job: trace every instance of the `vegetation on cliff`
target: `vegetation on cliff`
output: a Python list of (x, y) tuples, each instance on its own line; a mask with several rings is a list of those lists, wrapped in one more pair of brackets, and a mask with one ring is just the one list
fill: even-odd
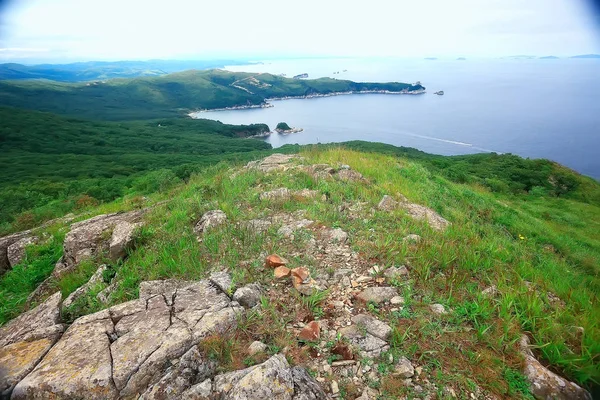
[(292, 129), (288, 124), (284, 122), (277, 123), (276, 130), (281, 130), (285, 131), (286, 130), (290, 130)]

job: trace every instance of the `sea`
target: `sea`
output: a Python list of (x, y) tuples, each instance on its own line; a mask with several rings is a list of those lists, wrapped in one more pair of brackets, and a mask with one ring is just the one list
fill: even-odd
[[(273, 134), (264, 139), (276, 147), (289, 143), (308, 144), (363, 140), (416, 148), (429, 153), (448, 155), (468, 154), (484, 152), (511, 153), (530, 158), (545, 158), (556, 161), (586, 175), (600, 180), (600, 59), (533, 59), (529, 58), (487, 59), (410, 59), (388, 58), (367, 59), (339, 58), (333, 59), (308, 59), (264, 60), (251, 65), (228, 66), (231, 71), (264, 72), (292, 76), (306, 72), (310, 78), (327, 77), (357, 81), (381, 82), (396, 81), (412, 83), (419, 82), (428, 89), (423, 95), (356, 94), (317, 98), (272, 101), (272, 108), (201, 112), (194, 117), (212, 119), (232, 124), (267, 123), (272, 130), (281, 121), (293, 127), (302, 128), (302, 132), (287, 135)], [(441, 89), (445, 95), (433, 94)]]

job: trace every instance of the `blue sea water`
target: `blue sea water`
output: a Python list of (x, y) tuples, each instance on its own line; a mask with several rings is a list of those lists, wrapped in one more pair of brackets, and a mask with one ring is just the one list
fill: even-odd
[[(273, 129), (278, 122), (285, 121), (291, 126), (304, 128), (304, 132), (287, 135), (272, 134), (267, 140), (275, 147), (288, 143), (302, 144), (365, 140), (412, 147), (431, 153), (450, 155), (492, 151), (517, 154), (526, 157), (551, 159), (600, 180), (600, 59), (521, 60), (511, 59), (465, 60), (339, 59), (264, 60), (263, 64), (227, 67), (231, 70), (294, 75), (306, 72), (312, 78), (326, 76), (357, 81), (385, 81), (420, 82), (428, 89), (424, 95), (389, 95), (371, 94), (349, 95), (322, 98), (273, 101), (274, 108), (199, 113), (199, 117), (214, 119), (227, 123), (266, 123)], [(438, 96), (432, 93), (442, 89), (446, 95)]]

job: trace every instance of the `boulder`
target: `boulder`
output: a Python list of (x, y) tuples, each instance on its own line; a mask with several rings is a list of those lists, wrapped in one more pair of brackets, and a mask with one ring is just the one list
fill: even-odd
[(416, 244), (421, 242), (422, 239), (420, 235), (414, 234), (410, 234), (405, 237), (401, 240), (405, 243), (412, 243)]
[(409, 216), (416, 220), (423, 220), (427, 222), (431, 228), (440, 231), (446, 229), (450, 223), (436, 212), (430, 208), (414, 203), (409, 202), (406, 198), (403, 198), (403, 201), (399, 203), (402, 208), (407, 212)]
[(211, 379), (207, 379), (202, 382), (191, 387), (181, 394), (181, 400), (205, 400), (203, 399), (209, 400), (212, 392), (212, 383)]
[(26, 252), (26, 247), (30, 245), (34, 244), (38, 242), (38, 238), (33, 236), (27, 236), (18, 240), (12, 244), (7, 247), (7, 256), (9, 264), (11, 268), (18, 264), (25, 258)]
[(351, 169), (340, 169), (335, 175), (339, 180), (353, 182), (360, 181), (365, 182), (366, 180), (363, 176), (363, 175), (358, 172)]
[[(140, 286), (140, 298), (77, 319), (32, 372), (15, 387), (13, 395), (17, 399), (36, 397), (45, 398), (85, 398), (94, 399), (133, 398), (147, 392), (149, 396), (171, 390), (182, 392), (198, 379), (210, 374), (206, 361), (191, 349), (207, 336), (213, 334), (221, 334), (235, 326), (238, 315), (244, 311), (226, 295), (215, 288), (209, 280), (194, 282), (169, 280), (144, 282)], [(173, 360), (178, 360), (181, 370), (171, 368)], [(189, 382), (185, 383), (188, 376), (194, 376)]]
[(312, 321), (305, 325), (305, 326), (299, 334), (298, 338), (303, 341), (318, 341), (320, 338), (320, 325), (318, 321)]
[(125, 257), (127, 250), (131, 247), (133, 240), (133, 236), (135, 229), (142, 225), (139, 223), (132, 223), (125, 221), (120, 221), (114, 226), (109, 247), (109, 255), (111, 262), (116, 263), (120, 259)]
[(241, 305), (246, 308), (252, 308), (260, 303), (261, 294), (261, 289), (259, 285), (255, 283), (244, 286), (236, 290), (233, 296), (233, 300), (237, 302)]
[(0, 398), (9, 398), (16, 384), (29, 374), (62, 335), (65, 326), (59, 323), (60, 313), (61, 293), (59, 292), (51, 296), (43, 303), (31, 310), (21, 315), (0, 328)]
[(223, 211), (219, 210), (213, 210), (205, 212), (199, 221), (194, 228), (194, 233), (198, 235), (207, 232), (207, 231), (223, 224), (227, 221), (227, 216)]
[(267, 345), (259, 341), (254, 341), (248, 348), (248, 354), (251, 356), (259, 353), (263, 353), (266, 352), (268, 348)]
[(92, 276), (87, 283), (86, 283), (73, 292), (65, 299), (63, 303), (63, 307), (67, 308), (71, 306), (75, 301), (87, 294), (90, 289), (94, 286), (98, 284), (103, 283), (103, 275), (107, 268), (107, 265), (101, 265), (98, 269)]
[(386, 211), (392, 211), (398, 208), (399, 204), (399, 203), (390, 196), (388, 195), (384, 195), (380, 202), (379, 202), (377, 207), (379, 210)]
[(406, 379), (411, 378), (414, 374), (415, 370), (411, 362), (405, 357), (401, 357), (397, 363), (392, 374), (401, 378)]
[(393, 287), (368, 287), (357, 295), (357, 299), (365, 303), (372, 302), (379, 304), (384, 302), (389, 301), (394, 297), (398, 295), (397, 289)]
[(535, 398), (541, 400), (553, 399), (554, 400), (591, 400), (592, 398), (589, 392), (576, 384), (565, 379), (556, 374), (545, 367), (535, 358), (530, 348), (529, 339), (527, 335), (523, 335), (520, 341), (520, 349), (524, 359), (523, 373), (530, 383), (530, 389)]
[(388, 340), (392, 332), (392, 328), (387, 324), (385, 322), (381, 321), (376, 318), (366, 314), (359, 314), (351, 318), (353, 323), (366, 330), (370, 334), (374, 336), (383, 340)]
[(21, 240), (31, 236), (31, 231), (25, 231), (6, 236), (0, 238), (0, 276), (10, 269), (12, 265), (9, 259), (8, 252), (8, 248), (15, 243)]
[(445, 308), (442, 304), (433, 304), (429, 306), (429, 307), (432, 313), (436, 314), (437, 315), (443, 315), (447, 313), (446, 309)]
[(287, 265), (288, 261), (285, 259), (281, 257), (276, 254), (272, 254), (268, 256), (267, 256), (265, 260), (265, 266), (271, 268), (276, 268), (278, 267)]
[(387, 269), (384, 272), (384, 276), (389, 279), (387, 280), (396, 279), (404, 279), (408, 278), (409, 274), (407, 267), (403, 265), (399, 267), (391, 267)]
[(323, 400), (327, 399), (327, 396), (321, 387), (309, 373), (306, 369), (298, 366), (291, 368), (293, 383), (294, 381), (294, 400)]
[(225, 271), (221, 271), (217, 272), (211, 274), (209, 278), (212, 284), (213, 284), (221, 291), (230, 296), (233, 285), (233, 281), (231, 275)]

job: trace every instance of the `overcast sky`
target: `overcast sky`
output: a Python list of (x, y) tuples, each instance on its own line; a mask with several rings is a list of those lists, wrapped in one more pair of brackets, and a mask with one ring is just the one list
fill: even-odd
[(37, 61), (119, 60), (123, 59), (237, 57), (262, 58), (286, 56), (405, 56), (409, 57), (446, 56), (494, 57), (522, 54), (563, 56), (588, 53), (600, 53), (599, 11), (584, 0), (342, 0), (315, 0), (293, 1), (271, 0), (171, 0), (162, 2), (150, 0), (0, 0), (0, 61)]

